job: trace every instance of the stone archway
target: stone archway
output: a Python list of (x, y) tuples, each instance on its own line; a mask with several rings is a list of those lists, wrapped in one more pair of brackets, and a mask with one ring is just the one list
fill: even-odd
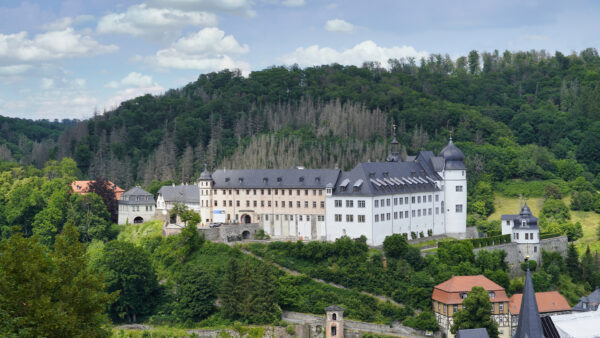
[(246, 230), (242, 232), (242, 239), (249, 239), (250, 237), (250, 232), (247, 230)]
[(247, 214), (243, 214), (241, 217), (241, 223), (246, 224), (250, 224), (251, 222), (251, 216)]
[(135, 217), (133, 221), (134, 224), (139, 224), (144, 223), (144, 219), (142, 217), (138, 216), (139, 217)]

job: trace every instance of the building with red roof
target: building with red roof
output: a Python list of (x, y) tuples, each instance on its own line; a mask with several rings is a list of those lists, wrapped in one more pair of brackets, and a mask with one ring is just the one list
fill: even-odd
[[(550, 291), (548, 292), (536, 292), (535, 297), (540, 317), (551, 316), (549, 315), (566, 314), (571, 313), (572, 309), (565, 298), (557, 291)], [(509, 311), (511, 315), (511, 327), (513, 331), (516, 331), (520, 312), (523, 294), (515, 294), (510, 297), (509, 304)]]
[[(72, 191), (79, 194), (85, 194), (89, 192), (89, 186), (92, 182), (96, 182), (92, 180), (80, 180), (78, 181), (73, 181), (71, 184)], [(120, 201), (121, 195), (126, 191), (112, 182), (111, 181), (107, 181), (110, 189), (114, 190), (115, 194), (115, 199)]]
[(462, 309), (462, 303), (474, 286), (483, 287), (488, 293), (492, 306), (492, 318), (497, 322), (499, 327), (500, 337), (510, 338), (511, 334), (510, 326), (509, 303), (509, 299), (504, 288), (482, 275), (474, 276), (454, 276), (448, 280), (435, 286), (432, 294), (433, 310), (441, 330), (449, 337), (454, 337), (449, 328), (453, 325), (453, 317), (454, 313)]

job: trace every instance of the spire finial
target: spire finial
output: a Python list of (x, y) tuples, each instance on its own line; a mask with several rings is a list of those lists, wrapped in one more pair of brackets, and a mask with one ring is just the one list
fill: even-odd
[(453, 135), (454, 129), (452, 128), (449, 132), (449, 143), (452, 143), (453, 141), (452, 137)]
[(204, 166), (204, 171), (207, 171), (207, 164), (205, 161)]

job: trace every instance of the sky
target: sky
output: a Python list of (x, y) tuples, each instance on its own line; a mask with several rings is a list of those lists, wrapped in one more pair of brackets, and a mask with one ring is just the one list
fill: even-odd
[(227, 69), (240, 69), (244, 75), (275, 65), (299, 65), (303, 67), (334, 63), (359, 66), (366, 61), (377, 61), (385, 66), (390, 58), (414, 57), (418, 59), (433, 54), (447, 54), (454, 59), (474, 49), (480, 52), (534, 50), (571, 54), (590, 47), (600, 49), (600, 1), (507, 0), (497, 1), (475, 0), (454, 1), (352, 0), (44, 0), (33, 1), (0, 0), (0, 115), (32, 119), (83, 119), (115, 108), (120, 102), (147, 93), (158, 95), (171, 88), (179, 88), (197, 79), (200, 74)]

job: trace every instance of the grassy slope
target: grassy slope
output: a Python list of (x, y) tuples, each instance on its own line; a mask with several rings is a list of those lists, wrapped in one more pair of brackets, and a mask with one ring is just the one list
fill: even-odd
[(162, 236), (162, 229), (163, 223), (159, 220), (154, 220), (141, 224), (129, 225), (123, 226), (119, 226), (121, 227), (118, 239), (119, 240), (130, 242), (137, 245), (140, 245), (140, 239), (147, 237), (158, 237)]
[[(600, 243), (596, 235), (596, 228), (600, 222), (600, 215), (592, 211), (591, 212), (577, 211), (571, 211), (572, 216), (571, 221), (582, 223), (584, 236), (576, 242), (577, 247), (580, 254), (584, 252), (588, 244), (592, 251), (600, 251)], [(489, 217), (489, 220), (498, 220), (502, 214), (515, 214), (519, 212), (521, 207), (519, 198), (516, 198), (501, 196), (497, 194), (495, 200), (496, 211)], [(530, 207), (534, 215), (538, 216), (542, 207), (544, 199), (542, 198), (529, 198), (527, 201), (528, 206)], [(570, 196), (563, 198), (566, 205), (570, 205)]]

